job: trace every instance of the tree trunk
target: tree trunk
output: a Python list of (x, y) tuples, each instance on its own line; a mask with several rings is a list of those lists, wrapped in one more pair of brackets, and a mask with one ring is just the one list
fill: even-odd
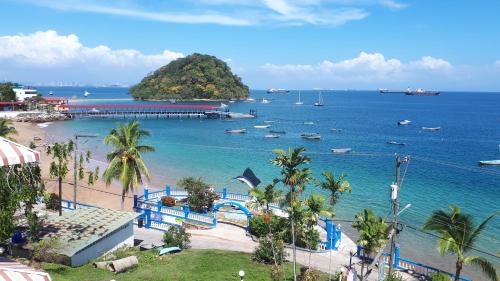
[(459, 281), (460, 275), (463, 265), (462, 261), (458, 258), (457, 257), (456, 266), (456, 271), (454, 279), (455, 281)]
[(293, 209), (293, 198), (294, 196), (293, 191), (293, 187), (291, 187), (291, 200), (290, 198), (291, 204), (290, 203), (291, 211), (291, 225), (292, 237), (293, 257), (293, 273), (294, 281), (297, 281), (296, 266), (296, 254), (295, 235), (295, 227)]
[(363, 281), (364, 277), (363, 274), (364, 276), (364, 269), (365, 263), (363, 259), (361, 265), (360, 281)]
[(62, 178), (60, 177), (58, 177), (58, 184), (59, 200), (59, 216), (62, 216)]
[(125, 189), (122, 190), (121, 201), (121, 209), (123, 212), (124, 208), (125, 194)]

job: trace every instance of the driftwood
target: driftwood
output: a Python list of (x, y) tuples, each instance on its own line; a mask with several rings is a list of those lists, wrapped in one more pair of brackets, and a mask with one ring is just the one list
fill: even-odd
[(106, 269), (107, 267), (112, 261), (103, 261), (101, 262), (94, 262), (93, 265), (95, 268), (103, 269)]
[(110, 262), (107, 266), (107, 269), (113, 272), (118, 273), (123, 272), (130, 268), (134, 267), (138, 265), (138, 260), (136, 256), (130, 256), (128, 257)]

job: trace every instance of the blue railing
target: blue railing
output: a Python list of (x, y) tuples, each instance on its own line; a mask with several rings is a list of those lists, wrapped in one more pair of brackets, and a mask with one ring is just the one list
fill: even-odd
[[(453, 278), (456, 275), (436, 268), (410, 259), (404, 258), (399, 255), (399, 246), (396, 246), (395, 251), (394, 262), (393, 266), (398, 269), (405, 270), (411, 270), (415, 273), (429, 277), (432, 273), (443, 273), (448, 275)], [(358, 245), (357, 248), (356, 256), (362, 259), (373, 260), (373, 257), (366, 255), (364, 248)], [(388, 263), (390, 254), (388, 253), (382, 253), (382, 259)], [(472, 281), (472, 279), (466, 277), (460, 276), (459, 279), (463, 281)]]
[[(75, 208), (75, 203), (72, 201), (63, 199), (62, 201), (61, 199), (61, 205), (63, 209), (74, 210)], [(81, 206), (91, 208), (97, 208), (96, 206), (88, 205), (89, 204), (79, 203), (77, 201), (76, 206)]]

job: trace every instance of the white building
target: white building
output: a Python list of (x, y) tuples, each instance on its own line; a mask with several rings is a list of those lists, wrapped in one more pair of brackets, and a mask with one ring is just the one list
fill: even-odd
[(26, 99), (34, 97), (38, 95), (38, 93), (36, 89), (15, 88), (14, 88), (13, 91), (15, 92), (17, 101), (23, 101)]

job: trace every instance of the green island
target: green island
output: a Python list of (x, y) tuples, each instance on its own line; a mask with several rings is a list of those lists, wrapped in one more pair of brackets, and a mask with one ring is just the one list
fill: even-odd
[(249, 87), (245, 85), (237, 75), (233, 74), (229, 66), (223, 61), (213, 56), (195, 53), (186, 57), (177, 59), (149, 74), (138, 84), (130, 88), (129, 92), (136, 100), (167, 100), (171, 99), (180, 100), (194, 100), (198, 99), (209, 100), (232, 100), (245, 99), (249, 97)]

